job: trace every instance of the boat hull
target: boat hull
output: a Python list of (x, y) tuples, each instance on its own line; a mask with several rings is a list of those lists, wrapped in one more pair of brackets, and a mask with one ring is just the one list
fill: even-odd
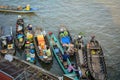
[[(51, 49), (52, 48), (50, 48), (51, 56), (47, 56), (47, 58), (44, 58), (44, 52), (43, 51), (47, 50), (45, 48), (43, 49), (41, 48), (41, 50), (38, 48), (42, 46), (38, 45), (41, 44), (43, 44), (37, 40), (37, 36), (43, 35), (44, 37), (43, 36), (45, 44), (45, 45), (50, 47), (50, 45), (47, 35), (48, 34), (45, 35), (40, 33), (44, 32), (41, 30), (43, 29), (37, 28), (35, 30), (34, 42), (35, 44), (36, 54), (40, 62), (41, 61), (45, 63), (52, 63), (53, 59), (53, 53)], [(41, 41), (41, 40), (40, 39), (40, 41)]]
[[(68, 73), (68, 70), (66, 66), (66, 65), (70, 65), (71, 63), (69, 59), (66, 59), (68, 60), (64, 63), (63, 59), (62, 61), (62, 56), (64, 53), (64, 51), (60, 43), (59, 42), (59, 41), (55, 36), (53, 33), (48, 36), (48, 37), (50, 41), (50, 46), (52, 47), (53, 53), (58, 63), (65, 74), (69, 75), (70, 79), (73, 80), (79, 80), (77, 76), (76, 77), (76, 72), (74, 71), (70, 73), (69, 71)], [(56, 53), (55, 48), (58, 48), (59, 49), (59, 53)], [(53, 43), (54, 40), (55, 46)], [(71, 78), (71, 76), (72, 76), (72, 77)]]
[[(24, 28), (24, 21), (21, 17), (21, 19), (17, 19), (16, 26), (16, 33), (15, 40), (15, 44), (18, 49), (22, 49), (25, 43), (25, 39)], [(20, 38), (24, 39), (23, 40), (21, 43), (19, 40), (19, 36), (22, 35)], [(21, 28), (23, 29), (19, 30), (19, 26), (23, 27)]]
[(96, 40), (94, 43), (90, 41), (87, 45), (87, 54), (88, 66), (91, 74), (95, 80), (106, 80), (107, 78), (106, 77), (107, 71), (106, 70), (106, 66), (104, 58), (104, 55), (101, 47), (98, 41)]

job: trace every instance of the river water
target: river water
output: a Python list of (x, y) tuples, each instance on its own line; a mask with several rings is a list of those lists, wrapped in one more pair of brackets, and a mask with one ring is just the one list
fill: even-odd
[[(57, 35), (60, 25), (63, 24), (67, 26), (73, 36), (79, 33), (80, 32), (84, 32), (88, 40), (89, 39), (91, 35), (95, 35), (96, 37), (99, 41), (103, 49), (105, 56), (106, 63), (108, 76), (108, 80), (120, 80), (120, 56), (120, 12), (120, 0), (0, 0), (0, 5), (12, 5), (16, 6), (20, 5), (25, 6), (26, 4), (30, 4), (32, 8), (33, 7), (39, 8), (39, 10), (34, 14), (27, 14), (23, 15), (21, 14), (24, 18), (26, 24), (30, 24), (29, 23), (36, 27), (36, 26), (40, 26), (45, 29), (45, 30), (54, 32)], [(0, 26), (12, 26), (14, 29), (15, 31), (15, 24), (18, 14), (8, 13), (0, 13)], [(57, 75), (62, 75), (62, 72), (54, 58), (53, 64), (49, 70), (51, 72)]]

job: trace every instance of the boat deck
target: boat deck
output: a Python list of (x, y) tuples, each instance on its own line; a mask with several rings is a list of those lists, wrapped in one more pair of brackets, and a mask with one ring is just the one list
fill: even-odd
[[(104, 60), (104, 54), (103, 56), (102, 47), (101, 49), (100, 45), (96, 46), (92, 46), (88, 47), (87, 51), (88, 59), (88, 65), (93, 77), (97, 80), (106, 80), (106, 71), (104, 71), (105, 69), (105, 64), (103, 58)], [(96, 52), (94, 52), (92, 54), (92, 50)], [(102, 60), (102, 61), (101, 62), (101, 60)]]
[(26, 80), (30, 79), (35, 80), (49, 80), (47, 79), (54, 80), (59, 80), (59, 77), (47, 71), (46, 71), (43, 69), (27, 62), (22, 60), (20, 60), (16, 57), (12, 56), (14, 57), (14, 60), (11, 62), (10, 62), (6, 60), (1, 56), (0, 57), (0, 72), (4, 73), (10, 76), (15, 80)]
[(100, 72), (100, 68), (99, 59), (98, 57), (93, 55), (91, 58), (92, 58), (92, 63), (93, 69), (95, 73), (99, 73)]

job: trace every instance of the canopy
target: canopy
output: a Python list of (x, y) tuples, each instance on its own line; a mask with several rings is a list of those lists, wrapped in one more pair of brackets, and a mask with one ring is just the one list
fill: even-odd
[(43, 35), (38, 35), (37, 37), (38, 45), (40, 45), (42, 49), (45, 47), (45, 40)]

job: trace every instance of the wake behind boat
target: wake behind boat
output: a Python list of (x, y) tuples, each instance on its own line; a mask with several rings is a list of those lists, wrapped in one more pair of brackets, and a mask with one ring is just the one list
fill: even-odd
[(17, 6), (19, 7), (15, 6), (0, 6), (0, 12), (6, 12), (19, 13), (33, 13), (39, 9), (35, 8), (30, 8), (30, 5), (25, 6), (27, 7)]

